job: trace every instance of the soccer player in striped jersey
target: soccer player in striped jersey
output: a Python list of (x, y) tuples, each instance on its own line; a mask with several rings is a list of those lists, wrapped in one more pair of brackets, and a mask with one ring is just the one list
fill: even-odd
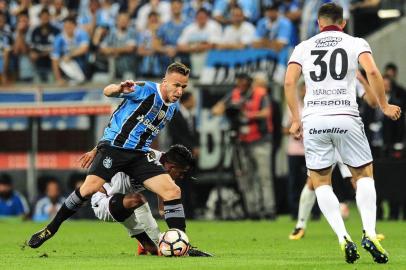
[[(146, 199), (140, 192), (144, 191), (145, 189), (142, 183), (132, 178), (123, 172), (119, 172), (112, 178), (110, 183), (105, 183), (100, 191), (92, 196), (91, 203), (94, 212), (97, 218), (104, 221), (111, 222), (118, 221), (126, 228), (131, 238), (135, 238), (139, 241), (138, 250), (138, 255), (146, 255), (148, 251), (151, 255), (157, 255), (158, 251), (157, 247), (160, 231), (157, 223), (152, 214), (148, 203)], [(167, 152), (162, 152), (152, 149), (148, 156), (156, 163), (162, 165), (169, 174), (173, 180), (180, 180), (189, 181), (188, 173), (194, 165), (194, 159), (189, 149), (182, 145), (172, 145)], [(82, 168), (89, 168), (97, 152), (96, 148), (84, 154), (80, 159)], [(190, 248), (188, 254), (190, 256), (208, 257), (213, 255), (197, 250), (196, 248)], [(161, 198), (158, 195), (159, 209), (160, 214), (163, 215), (164, 209)]]
[(32, 236), (28, 243), (31, 248), (37, 248), (50, 238), (55, 235), (62, 223), (79, 210), (84, 203), (118, 172), (124, 172), (132, 178), (142, 182), (145, 187), (158, 195), (163, 199), (165, 220), (169, 228), (174, 228), (185, 231), (186, 227), (184, 210), (181, 201), (181, 191), (162, 166), (157, 164), (148, 157), (151, 142), (172, 118), (178, 107), (178, 101), (188, 84), (190, 70), (182, 63), (173, 63), (167, 67), (165, 76), (160, 84), (152, 82), (136, 82), (128, 80), (119, 84), (110, 84), (104, 88), (104, 94), (109, 97), (117, 97), (125, 99), (112, 115), (109, 123), (99, 144), (96, 156), (88, 172), (86, 179), (82, 186), (70, 194), (52, 221), (44, 228)]

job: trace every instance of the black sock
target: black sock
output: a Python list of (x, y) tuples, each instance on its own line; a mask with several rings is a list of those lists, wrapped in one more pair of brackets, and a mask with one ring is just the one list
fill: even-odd
[(185, 232), (186, 226), (185, 215), (183, 206), (181, 202), (181, 199), (177, 199), (169, 201), (164, 201), (164, 212), (165, 220), (169, 228), (175, 228), (181, 230)]
[(150, 238), (146, 232), (142, 232), (142, 233), (135, 235), (131, 236), (132, 238), (136, 238), (141, 244), (144, 248), (146, 250), (150, 253), (154, 255), (158, 255), (158, 251), (156, 243)]
[(65, 201), (62, 206), (58, 211), (56, 215), (47, 227), (50, 231), (53, 234), (57, 232), (60, 226), (63, 222), (69, 218), (80, 209), (83, 204), (87, 199), (88, 198), (83, 198), (80, 194), (79, 189), (77, 189), (69, 195)]

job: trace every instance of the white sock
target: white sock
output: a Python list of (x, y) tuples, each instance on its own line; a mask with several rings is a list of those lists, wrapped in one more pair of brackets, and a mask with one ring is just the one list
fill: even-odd
[(325, 217), (332, 228), (336, 234), (340, 243), (344, 241), (344, 237), (350, 238), (346, 230), (343, 219), (341, 215), (339, 206), (339, 202), (330, 185), (324, 185), (315, 189), (315, 191), (319, 207)]
[(368, 177), (360, 178), (356, 183), (357, 187), (356, 194), (356, 201), (361, 217), (364, 229), (367, 235), (373, 238), (376, 237), (376, 233), (375, 229), (376, 223), (376, 213), (377, 209), (376, 204), (376, 192), (373, 179)]
[(135, 215), (139, 221), (140, 222), (144, 225), (145, 230), (149, 237), (156, 243), (158, 243), (160, 233), (158, 225), (152, 214), (148, 203), (146, 203), (141, 206), (135, 209), (134, 211)]
[(306, 184), (303, 189), (300, 196), (299, 206), (298, 213), (298, 220), (296, 226), (296, 228), (306, 228), (307, 222), (309, 218), (310, 214), (315, 202), (316, 198), (315, 192), (309, 188), (307, 184)]

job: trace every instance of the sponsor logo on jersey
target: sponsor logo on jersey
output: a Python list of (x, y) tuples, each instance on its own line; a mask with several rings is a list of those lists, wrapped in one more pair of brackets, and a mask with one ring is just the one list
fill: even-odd
[(343, 95), (347, 94), (347, 89), (314, 89), (313, 91), (313, 95)]
[(111, 158), (108, 156), (107, 155), (103, 161), (103, 166), (108, 169), (110, 169), (112, 166), (112, 160), (113, 162), (112, 158)]
[(151, 151), (146, 154), (146, 155), (148, 162), (152, 162), (156, 160), (157, 157), (156, 156), (154, 152), (152, 151)]
[(160, 130), (159, 129), (158, 127), (154, 126), (151, 122), (151, 120), (147, 119), (146, 119), (144, 115), (139, 115), (137, 118), (138, 121), (146, 126), (147, 128), (148, 129), (152, 131), (154, 135), (158, 134)]
[(307, 101), (306, 105), (309, 107), (316, 106), (351, 106), (351, 104), (350, 100), (310, 100), (312, 101)]
[(328, 47), (333, 47), (337, 45), (338, 43), (342, 41), (342, 38), (340, 37), (334, 37), (331, 36), (327, 37), (318, 39), (315, 41), (316, 45), (315, 47), (317, 48)]
[(327, 129), (320, 129), (312, 128), (309, 130), (309, 134), (324, 134), (328, 133), (333, 134), (345, 134), (349, 131), (347, 129), (343, 129), (335, 127)]

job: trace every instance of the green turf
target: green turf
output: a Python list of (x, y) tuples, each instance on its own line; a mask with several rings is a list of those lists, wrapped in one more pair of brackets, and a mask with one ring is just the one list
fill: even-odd
[[(384, 233), (386, 237), (382, 245), (390, 252), (390, 262), (386, 265), (378, 265), (373, 262), (369, 254), (360, 249), (361, 259), (351, 266), (345, 263), (335, 236), (325, 221), (311, 222), (305, 238), (299, 241), (291, 241), (286, 238), (295, 224), (286, 217), (281, 217), (275, 222), (188, 222), (188, 233), (193, 245), (215, 254), (215, 258), (168, 258), (148, 256), (134, 256), (136, 249), (135, 241), (128, 238), (126, 232), (119, 224), (96, 222), (67, 222), (60, 230), (57, 235), (37, 250), (33, 250), (27, 247), (23, 248), (23, 242), (34, 232), (40, 229), (43, 224), (24, 222), (0, 220), (0, 269), (96, 269), (169, 269), (173, 270), (182, 269), (192, 270), (209, 269), (326, 269), (406, 269), (406, 222), (382, 222), (378, 224), (379, 231)], [(353, 215), (346, 223), (353, 239), (359, 244), (361, 235), (359, 217)], [(161, 228), (166, 227), (161, 223)]]

